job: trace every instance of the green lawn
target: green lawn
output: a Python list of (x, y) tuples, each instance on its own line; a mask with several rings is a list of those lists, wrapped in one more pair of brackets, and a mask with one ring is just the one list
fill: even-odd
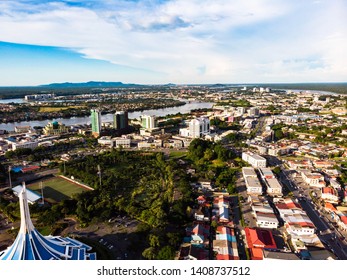
[(226, 166), (226, 163), (223, 161), (219, 159), (216, 159), (212, 161), (212, 166), (217, 167), (222, 167)]
[[(80, 193), (87, 190), (83, 188), (64, 179), (59, 177), (55, 177), (55, 178), (43, 181), (43, 195), (44, 197), (48, 202), (55, 203), (62, 201), (62, 200), (71, 198), (74, 194)], [(28, 188), (40, 194), (41, 194), (41, 191), (40, 182), (36, 182), (36, 183), (28, 185)]]
[(185, 151), (174, 151), (170, 152), (170, 159), (180, 159), (184, 158), (187, 154), (187, 152)]

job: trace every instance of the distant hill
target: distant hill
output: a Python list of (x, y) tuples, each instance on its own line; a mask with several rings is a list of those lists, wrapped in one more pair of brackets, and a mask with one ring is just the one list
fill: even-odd
[(134, 84), (125, 84), (121, 82), (113, 82), (93, 81), (88, 81), (90, 82), (80, 83), (72, 83), (68, 82), (62, 83), (53, 83), (45, 85), (40, 85), (40, 87), (47, 88), (56, 88), (60, 89), (65, 88), (103, 88), (122, 87), (142, 87), (142, 85)]

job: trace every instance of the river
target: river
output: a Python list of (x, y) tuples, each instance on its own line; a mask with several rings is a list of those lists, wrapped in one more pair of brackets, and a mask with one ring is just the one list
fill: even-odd
[[(147, 115), (164, 116), (169, 114), (184, 113), (190, 113), (190, 111), (196, 109), (211, 108), (215, 103), (209, 102), (190, 101), (188, 104), (189, 101), (183, 100), (183, 101), (187, 102), (185, 105), (179, 106), (160, 109), (147, 110), (141, 111), (129, 112), (128, 115), (130, 119), (138, 118), (142, 115)], [(43, 127), (53, 120), (46, 120), (44, 121), (25, 121), (21, 122), (9, 123), (0, 123), (0, 130), (14, 131), (15, 126), (32, 126), (30, 127), (39, 126)], [(84, 117), (64, 118), (53, 119), (56, 121), (61, 122), (67, 126), (71, 125), (82, 124), (90, 124), (90, 119), (89, 115)], [(102, 122), (113, 122), (113, 114), (106, 114), (101, 116)]]
[(10, 99), (0, 99), (0, 103), (5, 104), (14, 103), (21, 104), (19, 103), (24, 103), (26, 102), (24, 98), (14, 98)]

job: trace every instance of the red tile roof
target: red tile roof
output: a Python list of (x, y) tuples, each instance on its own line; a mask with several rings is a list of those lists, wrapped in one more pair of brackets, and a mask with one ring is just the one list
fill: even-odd
[(335, 212), (336, 211), (338, 210), (330, 203), (329, 202), (325, 202), (325, 208), (331, 210)]
[(343, 223), (347, 225), (347, 216), (341, 216), (340, 218)]
[(249, 248), (259, 247), (264, 248), (269, 248), (276, 249), (277, 247), (271, 231), (263, 229), (258, 228), (254, 229), (250, 228), (245, 228), (247, 242)]
[(334, 194), (334, 193), (333, 189), (332, 189), (328, 187), (323, 187), (322, 189), (322, 193), (329, 194), (327, 193), (333, 194)]
[(28, 172), (39, 169), (41, 168), (38, 166), (29, 166), (21, 169), (22, 173)]
[(305, 222), (288, 222), (289, 225), (298, 225), (302, 227), (306, 227), (313, 228), (315, 227), (313, 223)]
[(277, 203), (274, 205), (279, 209), (293, 209), (297, 208), (301, 209), (301, 206), (297, 203), (290, 199), (289, 201), (288, 199), (283, 202)]
[(263, 249), (259, 248), (250, 248), (251, 258), (253, 260), (263, 260)]

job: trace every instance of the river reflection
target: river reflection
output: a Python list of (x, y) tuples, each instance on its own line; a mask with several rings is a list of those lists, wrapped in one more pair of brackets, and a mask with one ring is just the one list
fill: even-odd
[[(187, 101), (183, 100), (188, 103), (184, 104), (186, 105), (181, 106), (159, 109), (139, 111), (133, 112), (129, 112), (129, 118), (131, 119), (138, 118), (142, 115), (147, 115), (164, 116), (169, 114), (184, 113), (190, 113), (191, 110), (198, 109), (211, 108), (215, 104), (210, 102)], [(15, 126), (32, 126), (30, 127), (39, 126), (45, 126), (49, 122), (53, 120), (45, 120), (43, 121), (30, 121), (26, 122), (26, 121), (21, 122), (9, 123), (0, 123), (0, 130), (14, 131)], [(53, 119), (66, 125), (86, 124), (90, 124), (90, 116), (84, 117), (64, 118)], [(106, 114), (102, 116), (102, 122), (113, 122), (113, 114)]]

